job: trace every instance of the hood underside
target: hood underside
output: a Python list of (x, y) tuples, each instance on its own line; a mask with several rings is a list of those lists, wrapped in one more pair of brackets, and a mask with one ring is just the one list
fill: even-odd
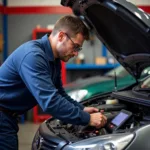
[(150, 16), (142, 10), (138, 8), (129, 2), (122, 0), (73, 0), (75, 1), (69, 0), (61, 0), (62, 5), (71, 7), (75, 15), (81, 18), (86, 25), (87, 25), (89, 29), (94, 30), (98, 37), (103, 43), (111, 53), (119, 62), (121, 64), (125, 67), (128, 72), (136, 78), (140, 77), (141, 73), (146, 67), (150, 66)]

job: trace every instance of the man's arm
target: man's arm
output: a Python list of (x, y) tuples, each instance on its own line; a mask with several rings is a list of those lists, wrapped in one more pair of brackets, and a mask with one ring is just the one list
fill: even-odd
[(51, 72), (49, 72), (50, 68), (48, 62), (44, 56), (36, 51), (35, 52), (31, 52), (28, 54), (26, 56), (23, 60), (20, 66), (19, 73), (23, 81), (29, 90), (35, 98), (43, 110), (44, 111), (61, 120), (68, 123), (74, 124), (87, 125), (90, 121), (90, 114), (81, 110), (80, 108), (71, 103), (64, 97), (60, 94), (54, 85), (51, 79)]

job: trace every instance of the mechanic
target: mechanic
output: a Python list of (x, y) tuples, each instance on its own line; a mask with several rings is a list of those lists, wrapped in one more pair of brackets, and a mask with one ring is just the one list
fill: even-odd
[(18, 150), (18, 136), (17, 138), (18, 127), (17, 116), (23, 113), (32, 108), (36, 105), (39, 104), (43, 111), (50, 114), (56, 118), (61, 120), (64, 122), (73, 124), (78, 125), (89, 125), (94, 126), (99, 128), (104, 126), (108, 120), (102, 113), (98, 112), (98, 109), (93, 107), (85, 107), (67, 95), (64, 90), (62, 86), (61, 77), (61, 61), (67, 62), (71, 58), (78, 55), (78, 52), (82, 49), (82, 45), (84, 40), (88, 40), (89, 36), (88, 30), (81, 20), (73, 15), (68, 15), (61, 18), (57, 21), (51, 34), (43, 36), (41, 39), (29, 41), (23, 44), (16, 49), (5, 61), (0, 68), (0, 150)]

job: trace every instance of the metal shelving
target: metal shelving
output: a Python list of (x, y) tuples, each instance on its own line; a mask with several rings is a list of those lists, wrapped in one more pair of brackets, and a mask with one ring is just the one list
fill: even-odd
[(66, 69), (69, 70), (73, 70), (77, 69), (75, 70), (80, 69), (112, 69), (120, 65), (118, 64), (107, 64), (103, 65), (89, 64), (66, 64)]

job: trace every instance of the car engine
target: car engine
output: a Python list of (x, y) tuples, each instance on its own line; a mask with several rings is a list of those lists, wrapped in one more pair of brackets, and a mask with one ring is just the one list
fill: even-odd
[[(90, 126), (81, 126), (69, 124), (66, 123), (56, 119), (48, 119), (46, 123), (50, 131), (52, 132), (59, 137), (65, 140), (66, 141), (75, 142), (80, 140), (103, 135), (114, 133), (124, 133), (132, 131), (144, 125), (146, 125), (150, 123), (150, 111), (147, 104), (146, 107), (144, 103), (142, 103), (142, 96), (140, 100), (139, 95), (134, 94), (129, 90), (130, 91), (115, 92), (111, 95), (107, 95), (97, 96), (92, 99), (88, 100), (83, 104), (86, 106), (93, 106), (99, 109), (107, 118), (107, 122), (106, 126), (100, 129)], [(130, 112), (130, 117), (126, 120), (122, 120), (122, 124), (116, 129), (111, 129), (111, 127), (109, 127), (111, 122), (123, 109), (128, 115)], [(119, 116), (118, 117), (118, 119), (122, 119)], [(145, 102), (145, 98), (144, 100), (143, 102)]]

